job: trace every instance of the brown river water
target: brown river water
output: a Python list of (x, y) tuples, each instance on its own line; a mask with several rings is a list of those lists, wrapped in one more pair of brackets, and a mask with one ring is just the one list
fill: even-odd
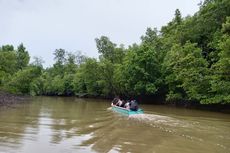
[(0, 153), (74, 153), (78, 152), (83, 153), (93, 152), (106, 153), (126, 152), (145, 153), (230, 153), (230, 115), (220, 113), (187, 109), (177, 108), (165, 106), (140, 104), (140, 106), (145, 112), (145, 114), (131, 117), (123, 116), (111, 110), (109, 101), (105, 100), (51, 97), (35, 97), (28, 102), (21, 104), (14, 108), (0, 109)]

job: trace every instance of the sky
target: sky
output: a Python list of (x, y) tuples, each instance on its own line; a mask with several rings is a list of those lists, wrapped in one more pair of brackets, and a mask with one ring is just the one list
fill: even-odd
[(180, 10), (183, 17), (193, 14), (198, 11), (200, 0), (0, 0), (0, 46), (8, 44), (12, 44), (16, 47), (22, 42), (32, 57), (35, 56), (40, 57), (45, 61), (44, 66), (47, 67), (52, 66), (54, 57), (53, 52), (57, 49), (62, 48), (68, 51), (73, 52), (80, 51), (87, 56), (98, 58), (98, 53), (96, 48), (95, 39), (103, 35), (109, 37), (111, 41), (117, 44), (124, 44), (126, 47), (131, 44), (140, 42), (140, 37), (145, 34), (147, 27), (155, 27), (159, 29), (172, 20), (176, 9)]

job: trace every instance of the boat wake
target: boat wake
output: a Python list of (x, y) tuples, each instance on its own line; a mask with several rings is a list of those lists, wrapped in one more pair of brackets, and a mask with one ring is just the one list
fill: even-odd
[[(128, 120), (132, 120), (140, 122), (151, 126), (157, 128), (163, 129), (168, 132), (173, 132), (170, 130), (167, 129), (175, 129), (186, 128), (190, 128), (194, 127), (194, 123), (188, 122), (184, 120), (173, 118), (175, 117), (163, 116), (165, 115), (149, 114), (133, 114), (128, 117)], [(108, 110), (112, 110), (112, 107), (110, 107), (106, 109)]]
[(151, 114), (139, 114), (137, 115), (132, 115), (128, 118), (131, 119), (132, 119), (142, 122), (144, 122), (151, 125), (152, 126), (160, 126), (177, 127), (183, 127), (181, 128), (190, 127), (192, 126), (190, 124), (178, 119), (171, 117), (159, 115)]
[(107, 110), (112, 110), (112, 107), (108, 107)]

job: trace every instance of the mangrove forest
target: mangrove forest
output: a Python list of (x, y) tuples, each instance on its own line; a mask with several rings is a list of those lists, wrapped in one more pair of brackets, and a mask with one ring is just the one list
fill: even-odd
[(175, 10), (175, 14), (173, 19), (159, 29), (148, 27), (146, 33), (140, 36), (140, 43), (135, 43), (127, 47), (122, 44), (116, 44), (110, 40), (107, 36), (101, 36), (95, 39), (95, 44), (99, 54), (99, 58), (93, 58), (77, 52), (68, 51), (62, 48), (57, 48), (53, 53), (55, 62), (52, 67), (43, 68), (43, 60), (38, 57), (31, 58), (27, 49), (23, 42), (16, 47), (10, 44), (5, 44), (0, 47), (0, 90), (3, 92), (25, 95), (72, 96), (86, 96), (111, 98), (117, 95), (125, 97), (139, 96), (146, 97), (161, 97), (168, 103), (175, 101), (197, 102), (201, 104), (230, 104), (230, 0), (205, 0), (199, 7), (199, 11), (193, 15), (183, 17), (179, 9)]

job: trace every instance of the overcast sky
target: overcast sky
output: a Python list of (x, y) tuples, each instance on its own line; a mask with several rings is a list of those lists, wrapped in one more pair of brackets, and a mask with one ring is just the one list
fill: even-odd
[(95, 43), (95, 38), (104, 35), (109, 37), (114, 43), (123, 44), (126, 46), (140, 42), (140, 36), (144, 34), (147, 27), (157, 27), (158, 29), (162, 26), (167, 24), (173, 18), (175, 10), (178, 8), (181, 12), (183, 17), (194, 14), (199, 8), (197, 4), (201, 1), (199, 0), (0, 0), (0, 45), (13, 44), (15, 47), (22, 42), (29, 52), (31, 56), (41, 56), (45, 61), (45, 66), (51, 66), (53, 63), (53, 53), (55, 49), (60, 48), (66, 49), (68, 51), (81, 51), (86, 55), (92, 57), (97, 57), (98, 55)]

